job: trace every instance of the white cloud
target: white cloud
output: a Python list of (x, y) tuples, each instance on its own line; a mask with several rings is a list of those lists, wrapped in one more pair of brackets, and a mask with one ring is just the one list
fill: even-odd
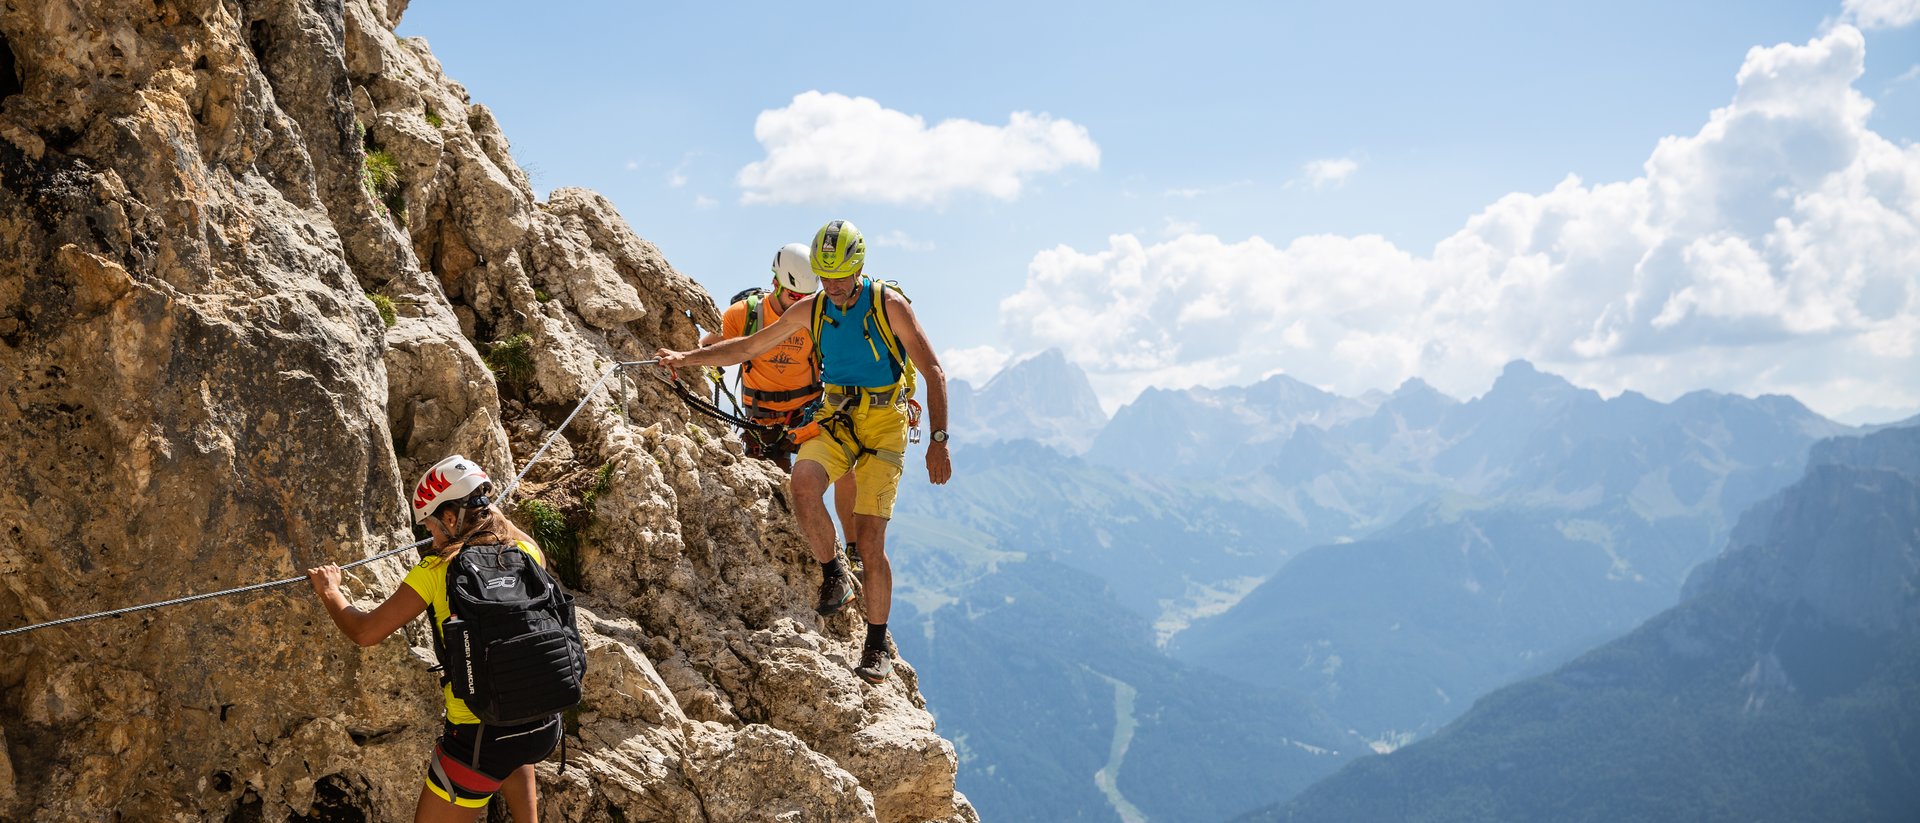
[(1099, 251), (1057, 247), (1033, 257), (1024, 289), (1001, 303), (1006, 343), (1016, 351), (1058, 346), (1089, 370), (1107, 403), (1125, 400), (1142, 387), (1247, 382), (1275, 370), (1353, 395), (1419, 375), (1459, 397), (1483, 392), (1505, 361), (1519, 357), (1605, 391), (1633, 388), (1660, 398), (1703, 387), (1746, 393), (1790, 393), (1824, 411), (1920, 405), (1920, 146), (1899, 146), (1867, 128), (1872, 104), (1851, 87), (1864, 67), (1865, 38), (1843, 25), (1807, 44), (1756, 48), (1747, 55), (1731, 105), (1712, 112), (1696, 134), (1661, 139), (1636, 179), (1593, 186), (1571, 176), (1547, 193), (1512, 193), (1487, 206), (1426, 255), (1402, 250), (1379, 236), (1302, 236), (1278, 245), (1257, 236), (1235, 242), (1192, 232), (1155, 244), (1117, 234)]
[(694, 204), (697, 209), (705, 210), (712, 209), (718, 206), (718, 201), (705, 195), (699, 195), (695, 197)]
[(1253, 185), (1253, 179), (1241, 179), (1225, 183), (1207, 186), (1179, 187), (1166, 189), (1162, 193), (1163, 197), (1191, 200), (1204, 196), (1214, 195)]
[(680, 160), (667, 174), (666, 183), (673, 188), (684, 188), (689, 181), (687, 170), (696, 158), (703, 153), (697, 150), (684, 153)]
[(1074, 166), (1099, 167), (1100, 151), (1083, 126), (1042, 113), (1014, 112), (1003, 127), (954, 118), (929, 127), (922, 117), (888, 109), (869, 98), (811, 91), (797, 95), (788, 107), (764, 111), (756, 119), (755, 136), (767, 153), (763, 159), (743, 167), (737, 177), (746, 204), (766, 204), (859, 201), (921, 206), (941, 204), (957, 193), (981, 193), (1006, 201), (1019, 197), (1028, 178)]
[(1164, 235), (1170, 237), (1188, 234), (1196, 234), (1201, 232), (1201, 225), (1196, 221), (1188, 220), (1171, 216), (1166, 216), (1163, 231)]
[(866, 235), (866, 241), (876, 247), (891, 248), (896, 248), (909, 252), (924, 252), (936, 250), (935, 242), (918, 240), (900, 230), (896, 229), (881, 235)]
[(1011, 356), (1009, 352), (989, 345), (967, 348), (949, 349), (939, 353), (939, 362), (947, 376), (965, 380), (976, 388), (981, 387), (1008, 363)]
[(1920, 20), (1920, 0), (1844, 0), (1842, 20), (1870, 29), (1900, 28)]
[(640, 167), (638, 160), (630, 160), (625, 163), (624, 169), (629, 172), (637, 171)]
[(1319, 189), (1340, 185), (1358, 169), (1358, 162), (1350, 158), (1316, 159), (1303, 166), (1303, 172), (1314, 189)]

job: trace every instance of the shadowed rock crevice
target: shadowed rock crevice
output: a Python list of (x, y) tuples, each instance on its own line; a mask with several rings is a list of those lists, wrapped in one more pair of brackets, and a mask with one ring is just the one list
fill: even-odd
[(335, 774), (324, 777), (315, 786), (315, 797), (310, 813), (288, 817), (290, 823), (367, 823), (379, 820), (377, 814), (371, 809), (365, 796), (364, 788), (355, 785), (354, 781), (342, 775)]
[(23, 78), (11, 45), (4, 33), (0, 33), (0, 105), (4, 105), (7, 99), (24, 92)]

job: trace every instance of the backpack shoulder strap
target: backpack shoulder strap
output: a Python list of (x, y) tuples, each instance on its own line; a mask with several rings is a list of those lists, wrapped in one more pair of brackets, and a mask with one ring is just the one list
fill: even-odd
[(871, 303), (869, 311), (875, 319), (877, 328), (881, 332), (883, 340), (896, 361), (903, 361), (898, 340), (891, 329), (885, 306), (885, 295), (890, 286), (875, 278), (871, 283)]
[[(751, 336), (759, 330), (763, 297), (761, 293), (755, 292), (745, 297), (746, 307), (746, 314), (744, 321), (743, 336)], [(738, 374), (738, 379), (743, 380), (746, 373), (752, 369), (752, 359), (741, 362)]]
[(824, 347), (821, 334), (825, 317), (824, 309), (826, 300), (824, 292), (817, 292), (813, 297), (810, 326), (816, 363), (824, 364)]
[(876, 278), (872, 280), (872, 302), (870, 312), (880, 333), (883, 343), (894, 360), (900, 367), (905, 396), (909, 397), (913, 394), (917, 383), (914, 365), (888, 321), (885, 303), (886, 292), (890, 290), (905, 296), (895, 283), (881, 281)]
[(757, 293), (748, 296), (746, 300), (747, 310), (743, 336), (750, 336), (757, 332), (761, 323), (761, 312), (763, 301), (763, 295)]

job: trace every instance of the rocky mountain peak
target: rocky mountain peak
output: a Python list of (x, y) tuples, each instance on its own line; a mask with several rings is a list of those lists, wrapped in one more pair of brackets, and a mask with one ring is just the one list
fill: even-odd
[(965, 440), (983, 442), (1029, 439), (1070, 454), (1083, 453), (1107, 422), (1107, 418), (1083, 369), (1067, 360), (1057, 347), (1018, 359), (1004, 368), (978, 390), (960, 389), (952, 394), (965, 405), (966, 417), (960, 416), (960, 404), (954, 405), (952, 417), (964, 427), (960, 431)]
[(1579, 389), (1560, 376), (1540, 371), (1526, 360), (1515, 360), (1508, 363), (1487, 394), (1484, 399), (1529, 398), (1537, 401), (1555, 397), (1565, 393), (1587, 391)]
[(1920, 428), (1898, 428), (1859, 437), (1834, 438), (1815, 444), (1805, 479), (1750, 509), (1736, 526), (1725, 553), (1697, 571), (1687, 582), (1689, 597), (1722, 591), (1752, 592), (1776, 603), (1793, 604), (1825, 622), (1867, 632), (1920, 628), (1920, 606), (1911, 595), (1920, 582), (1920, 539), (1910, 529), (1920, 518)]

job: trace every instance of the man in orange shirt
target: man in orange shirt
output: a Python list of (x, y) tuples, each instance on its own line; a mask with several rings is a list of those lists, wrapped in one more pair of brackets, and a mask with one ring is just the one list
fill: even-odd
[[(748, 416), (752, 421), (797, 428), (810, 422), (810, 414), (802, 412), (823, 392), (810, 329), (802, 327), (761, 355), (741, 364), (741, 398)], [(724, 313), (721, 333), (709, 333), (700, 340), (702, 346), (753, 334), (772, 325), (789, 307), (818, 289), (819, 279), (811, 270), (808, 244), (790, 243), (779, 249), (773, 263), (773, 293), (749, 296), (728, 306)], [(768, 460), (789, 473), (797, 446), (788, 430), (772, 442), (764, 442), (755, 431), (742, 432), (748, 456)], [(855, 551), (856, 536), (851, 533), (856, 487), (851, 471), (834, 484), (834, 504), (849, 551)]]

